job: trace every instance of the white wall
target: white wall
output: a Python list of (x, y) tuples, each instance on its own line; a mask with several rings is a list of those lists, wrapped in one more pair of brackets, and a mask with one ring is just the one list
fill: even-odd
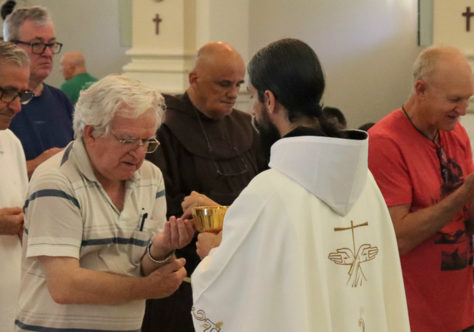
[(345, 113), (350, 126), (357, 127), (365, 122), (376, 121), (403, 103), (410, 92), (412, 64), (420, 49), (417, 45), (417, 0), (364, 0), (352, 1), (330, 0), (253, 0), (250, 3), (250, 53), (252, 54), (267, 43), (283, 37), (292, 37), (302, 39), (313, 47), (318, 55), (326, 74), (326, 91), (323, 98), (325, 104), (338, 107)]
[(90, 74), (100, 78), (110, 73), (121, 73), (121, 67), (129, 61), (124, 52), (129, 48), (120, 46), (118, 8), (119, 0), (19, 0), (16, 8), (38, 4), (47, 7), (53, 18), (56, 31), (57, 40), (64, 44), (61, 54), (55, 56), (53, 72), (45, 82), (57, 87), (64, 81), (60, 69), (60, 57), (66, 52), (76, 50), (80, 51), (85, 55), (87, 68)]

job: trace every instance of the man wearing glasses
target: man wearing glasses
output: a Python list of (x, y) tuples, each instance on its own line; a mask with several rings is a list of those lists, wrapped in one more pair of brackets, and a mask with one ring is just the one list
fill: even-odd
[(167, 297), (176, 290), (186, 275), (183, 259), (175, 259), (174, 250), (183, 247), (192, 239), (194, 232), (192, 221), (172, 217), (166, 222), (166, 208), (163, 178), (159, 169), (144, 158), (146, 154), (155, 151), (159, 144), (155, 137), (164, 108), (163, 97), (154, 89), (145, 86), (138, 81), (121, 76), (111, 75), (94, 84), (81, 95), (76, 106), (74, 122), (75, 139), (62, 151), (40, 165), (31, 179), (25, 208), (25, 231), (23, 246), (23, 273), (16, 324), (17, 328), (22, 331), (139, 331), (145, 308), (145, 299)]
[(0, 42), (0, 171), (2, 175), (0, 179), (0, 265), (2, 269), (2, 274), (0, 286), (0, 325), (5, 332), (13, 331), (17, 298), (20, 289), (21, 267), (21, 238), (23, 230), (23, 215), (22, 208), (25, 200), (28, 181), (24, 153), (20, 142), (8, 128), (13, 117), (20, 112), (22, 105), (28, 103), (33, 96), (32, 92), (27, 90), (29, 74), (29, 60), (26, 53), (11, 43)]
[[(193, 206), (215, 204), (229, 205), (256, 174), (266, 167), (264, 154), (258, 148), (258, 137), (251, 125), (250, 115), (233, 108), (245, 75), (245, 64), (239, 53), (226, 42), (212, 42), (203, 46), (198, 52), (194, 67), (189, 75), (189, 87), (183, 95), (176, 96), (164, 95), (167, 107), (163, 124), (156, 134), (163, 145), (147, 158), (157, 165), (163, 172), (166, 185), (166, 197), (169, 215), (189, 217)], [(170, 298), (148, 301), (143, 327), (143, 331), (183, 332), (194, 331), (190, 313), (192, 302), (191, 285), (186, 282)], [(196, 252), (195, 240), (178, 252), (178, 256), (186, 258), (186, 268), (190, 276), (200, 259)]]
[(61, 91), (43, 82), (50, 75), (53, 65), (53, 56), (61, 51), (62, 44), (56, 41), (54, 26), (48, 12), (42, 7), (36, 6), (28, 8), (21, 8), (14, 11), (6, 18), (3, 27), (4, 39), (13, 42), (26, 51), (30, 59), (30, 71), (29, 88), (33, 91), (35, 96), (31, 102), (23, 108), (23, 112), (13, 120), (10, 128), (17, 136), (22, 143), (27, 161), (29, 177), (39, 164), (59, 151), (73, 139), (72, 125), (72, 117), (73, 107), (67, 96)]
[(397, 237), (403, 272), (412, 332), (445, 331), (467, 331), (474, 324), (473, 303), (472, 238), (474, 187), (473, 163), (470, 143), (465, 130), (459, 122), (459, 117), (465, 115), (469, 100), (474, 92), (473, 73), (465, 57), (457, 48), (445, 46), (429, 48), (420, 53), (414, 65), (414, 86), (410, 98), (398, 109), (389, 114), (370, 129), (369, 166), (381, 190), (389, 209)]

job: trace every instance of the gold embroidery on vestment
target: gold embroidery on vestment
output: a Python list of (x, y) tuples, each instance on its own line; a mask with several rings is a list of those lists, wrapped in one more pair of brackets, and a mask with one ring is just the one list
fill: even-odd
[(365, 332), (365, 322), (363, 318), (360, 318), (359, 321), (359, 327), (361, 327), (362, 331), (363, 332)]
[(223, 325), (223, 322), (219, 322), (215, 323), (206, 317), (206, 315), (205, 311), (201, 309), (196, 311), (194, 306), (193, 308), (192, 306), (192, 314), (194, 318), (200, 322), (200, 328), (201, 326), (203, 332), (220, 332)]
[(350, 265), (350, 268), (348, 272), (349, 276), (347, 283), (354, 287), (362, 286), (363, 280), (368, 281), (362, 269), (361, 264), (374, 259), (378, 253), (379, 249), (375, 246), (366, 243), (359, 246), (358, 250), (356, 252), (356, 247), (354, 229), (359, 227), (368, 226), (368, 222), (356, 225), (354, 225), (351, 219), (351, 227), (338, 227), (334, 228), (334, 232), (340, 231), (351, 230), (352, 236), (353, 249), (347, 248), (340, 248), (333, 252), (329, 253), (328, 258), (335, 263), (339, 265)]
[(362, 332), (365, 332), (366, 330), (366, 326), (364, 318), (363, 319), (364, 313), (364, 309), (362, 306), (360, 309), (360, 317), (358, 322), (358, 326), (360, 327)]

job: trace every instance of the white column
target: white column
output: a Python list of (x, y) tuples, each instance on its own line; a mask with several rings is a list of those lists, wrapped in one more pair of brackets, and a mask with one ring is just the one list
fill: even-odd
[[(132, 5), (132, 48), (125, 53), (131, 57), (131, 62), (123, 67), (124, 74), (130, 77), (136, 78), (147, 84), (159, 88), (162, 92), (175, 93), (181, 93), (187, 86), (187, 75), (191, 67), (196, 47), (195, 42), (195, 35), (192, 31), (195, 25), (195, 0), (167, 0), (163, 1), (143, 0), (133, 0)], [(157, 13), (161, 21), (159, 25), (159, 33), (156, 35), (156, 24), (155, 20)]]

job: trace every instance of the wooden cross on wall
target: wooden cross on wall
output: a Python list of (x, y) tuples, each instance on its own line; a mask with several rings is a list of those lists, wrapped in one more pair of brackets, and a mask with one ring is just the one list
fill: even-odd
[(462, 16), (466, 17), (466, 31), (469, 32), (470, 30), (470, 20), (473, 15), (474, 17), (474, 12), (471, 12), (471, 10), (469, 6), (467, 8), (466, 6), (466, 11), (462, 13)]
[(159, 35), (159, 25), (162, 21), (162, 20), (159, 15), (158, 12), (155, 16), (155, 19), (154, 17), (153, 22), (155, 22), (155, 34), (158, 35)]

